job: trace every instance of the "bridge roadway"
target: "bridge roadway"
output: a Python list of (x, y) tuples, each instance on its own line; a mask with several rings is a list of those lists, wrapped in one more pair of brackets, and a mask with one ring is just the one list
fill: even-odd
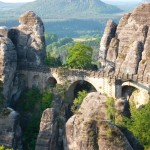
[(52, 80), (56, 80), (57, 83), (62, 85), (67, 84), (67, 88), (68, 94), (72, 99), (74, 96), (73, 92), (75, 87), (79, 81), (86, 81), (93, 85), (97, 91), (103, 94), (107, 94), (107, 95), (115, 98), (119, 98), (122, 97), (122, 88), (126, 86), (128, 87), (130, 86), (140, 90), (141, 91), (148, 94), (150, 93), (150, 74), (146, 77), (137, 75), (133, 75), (125, 74), (120, 73), (116, 75), (114, 72), (97, 71), (85, 70), (74, 69), (60, 68), (50, 68), (46, 66), (36, 66), (29, 64), (31, 65), (26, 65), (18, 66), (17, 70), (18, 70), (19, 77), (20, 76), (25, 80), (26, 86), (30, 88), (33, 86), (37, 86), (42, 90), (43, 90), (47, 87), (48, 87)]

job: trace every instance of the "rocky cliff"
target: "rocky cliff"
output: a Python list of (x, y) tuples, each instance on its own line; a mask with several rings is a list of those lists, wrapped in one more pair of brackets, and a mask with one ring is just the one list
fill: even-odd
[(7, 35), (8, 33), (8, 29), (4, 28), (1, 27), (0, 30), (0, 79), (3, 84), (3, 95), (6, 100), (10, 100), (11, 98), (11, 90), (16, 71), (17, 65), (17, 53), (14, 45), (10, 39), (9, 39)]
[(150, 67), (149, 69), (150, 61), (150, 56), (149, 58), (150, 53), (149, 49), (150, 37), (150, 29), (149, 31), (150, 23), (150, 12), (149, 14), (150, 7), (150, 3), (143, 3), (143, 4), (139, 6), (132, 12), (128, 14), (125, 14), (121, 19), (118, 25), (117, 25), (112, 21), (111, 20), (107, 23), (105, 31), (101, 41), (100, 50), (100, 61), (103, 62), (105, 69), (111, 69), (115, 70), (116, 74), (120, 73), (129, 74), (137, 74), (141, 76), (148, 76), (150, 73)]
[(17, 27), (10, 29), (8, 33), (8, 37), (11, 39), (14, 44), (16, 48), (18, 59), (18, 66), (28, 64), (26, 63), (37, 65), (42, 65), (45, 57), (45, 45), (44, 30), (44, 26), (42, 21), (34, 12), (30, 11), (22, 15), (21, 15), (19, 19), (20, 25)]
[[(26, 84), (25, 77), (17, 72), (17, 68), (24, 67), (28, 65), (28, 64), (36, 66), (42, 65), (44, 61), (45, 55), (45, 47), (44, 28), (43, 23), (39, 17), (34, 13), (30, 11), (22, 15), (19, 20), (20, 25), (11, 29), (7, 29), (6, 27), (0, 27), (0, 93), (0, 145), (4, 145), (7, 147), (12, 147), (16, 148), (20, 150), (22, 149), (21, 142), (21, 129), (19, 125), (19, 115), (14, 110), (7, 107), (15, 108), (16, 103), (20, 95)], [(9, 112), (6, 116), (5, 111)]]
[(17, 148), (18, 150), (22, 150), (22, 145), (21, 138), (22, 134), (21, 129), (19, 123), (20, 115), (16, 112), (13, 110), (9, 108), (5, 109), (4, 109), (2, 113), (0, 111), (0, 146), (3, 145), (5, 145), (7, 147), (12, 148), (12, 147), (16, 149)]
[(17, 68), (26, 66), (29, 64), (39, 66), (37, 65), (42, 65), (44, 61), (46, 50), (45, 52), (45, 47), (44, 28), (43, 23), (39, 17), (34, 13), (30, 11), (31, 12), (27, 12), (21, 16), (19, 20), (20, 24), (18, 27), (15, 27), (11, 29), (8, 29), (4, 27), (0, 27), (0, 79), (3, 84), (3, 93), (5, 100), (11, 104), (12, 98), (12, 96), (15, 100), (19, 97), (19, 93), (21, 93), (22, 86), (25, 86), (24, 80), (23, 82), (23, 77), (18, 74), (17, 73)]

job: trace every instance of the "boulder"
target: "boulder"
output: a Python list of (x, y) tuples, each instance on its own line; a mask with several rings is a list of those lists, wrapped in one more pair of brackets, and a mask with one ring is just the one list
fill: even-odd
[(107, 107), (106, 103), (107, 97), (98, 93), (93, 92), (93, 93), (88, 94), (86, 98), (84, 99), (78, 112), (67, 121), (65, 128), (66, 131), (64, 139), (64, 150), (82, 150), (80, 149), (87, 150), (101, 150), (99, 149), (108, 150), (106, 149), (113, 150), (117, 149), (120, 150), (133, 150), (132, 146), (130, 144), (127, 139), (118, 127), (113, 124), (109, 121), (107, 119)]

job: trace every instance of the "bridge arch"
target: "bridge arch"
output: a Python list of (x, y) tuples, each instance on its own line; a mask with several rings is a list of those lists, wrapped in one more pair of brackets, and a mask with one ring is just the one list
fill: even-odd
[[(85, 90), (89, 92), (96, 91), (97, 91), (95, 86), (90, 82), (85, 80), (77, 80), (73, 82), (70, 84), (70, 85), (67, 90), (67, 94), (71, 103), (72, 103), (72, 101), (77, 95), (78, 91), (79, 91)], [(77, 89), (78, 87), (78, 90)]]
[(134, 91), (139, 90), (141, 89), (137, 86), (137, 85), (133, 83), (128, 81), (129, 82), (123, 82), (122, 85), (122, 97), (126, 98), (128, 101), (130, 98), (130, 97)]
[(52, 76), (51, 76), (47, 78), (45, 88), (49, 88), (54, 87), (56, 86), (57, 82), (56, 78)]
[(32, 87), (35, 87), (40, 88), (40, 75), (34, 75), (32, 79)]
[(131, 98), (133, 100), (137, 108), (141, 106), (141, 105), (145, 105), (148, 101), (150, 97), (149, 96), (148, 88), (143, 86), (138, 85), (138, 83), (128, 82), (124, 82), (122, 85), (122, 97), (125, 97), (130, 103)]
[[(18, 84), (16, 83), (20, 82), (21, 85), (25, 87), (27, 87), (27, 78), (26, 74), (21, 73), (17, 75), (18, 78), (16, 79), (15, 80), (14, 84)], [(19, 79), (19, 81), (17, 80)]]
[(125, 87), (126, 86), (135, 88), (139, 90), (141, 90), (141, 88), (136, 84), (130, 81), (126, 82), (123, 82), (122, 87)]

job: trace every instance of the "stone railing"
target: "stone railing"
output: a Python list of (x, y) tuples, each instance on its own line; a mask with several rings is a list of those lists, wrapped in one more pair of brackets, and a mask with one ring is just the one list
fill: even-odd
[(47, 73), (55, 73), (61, 76), (65, 77), (69, 76), (73, 76), (84, 77), (82, 78), (89, 76), (87, 77), (102, 78), (108, 78), (110, 82), (115, 82), (117, 80), (121, 80), (122, 82), (127, 81), (132, 81), (141, 83), (146, 84), (150, 84), (150, 75), (146, 76), (139, 76), (138, 74), (134, 75), (126, 74), (123, 73), (115, 74), (115, 72), (108, 72), (101, 70), (103, 71), (98, 71), (86, 70), (76, 69), (60, 68), (52, 68), (42, 65), (44, 66), (37, 66), (33, 64), (32, 64), (25, 63), (20, 65), (16, 68), (19, 70), (24, 70), (40, 72)]

